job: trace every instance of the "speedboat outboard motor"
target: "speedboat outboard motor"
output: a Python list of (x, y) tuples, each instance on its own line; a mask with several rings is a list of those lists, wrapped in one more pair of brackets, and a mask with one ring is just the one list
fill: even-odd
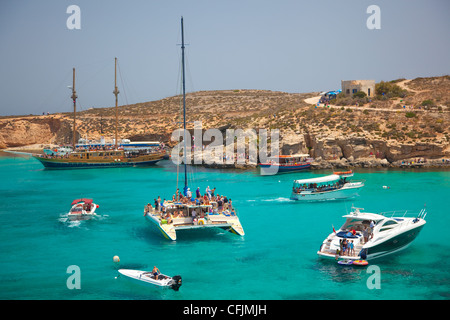
[(171, 288), (176, 291), (178, 291), (180, 286), (182, 285), (182, 279), (180, 275), (177, 275), (172, 277), (173, 283), (171, 284)]

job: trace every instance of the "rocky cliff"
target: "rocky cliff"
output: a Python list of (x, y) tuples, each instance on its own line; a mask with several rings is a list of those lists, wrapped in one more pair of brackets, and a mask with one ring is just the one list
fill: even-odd
[[(261, 90), (240, 90), (204, 91), (189, 93), (186, 98), (188, 126), (192, 128), (192, 121), (202, 121), (203, 129), (214, 128), (251, 128), (257, 130), (263, 128), (280, 130), (280, 148), (282, 154), (308, 153), (317, 160), (317, 167), (336, 166), (377, 166), (398, 165), (402, 162), (419, 158), (432, 159), (450, 158), (450, 76), (395, 81), (408, 93), (403, 98), (399, 97), (372, 99), (363, 104), (351, 105), (352, 100), (344, 100), (348, 105), (316, 105), (317, 93), (290, 93)], [(158, 140), (169, 142), (172, 131), (180, 126), (181, 96), (175, 96), (160, 100), (119, 107), (119, 137), (134, 140)], [(72, 115), (68, 113), (43, 116), (7, 117), (0, 118), (0, 148), (14, 147), (33, 144), (72, 143)], [(77, 117), (77, 135), (97, 140), (102, 135), (111, 140), (114, 136), (114, 108), (99, 108), (78, 112)]]

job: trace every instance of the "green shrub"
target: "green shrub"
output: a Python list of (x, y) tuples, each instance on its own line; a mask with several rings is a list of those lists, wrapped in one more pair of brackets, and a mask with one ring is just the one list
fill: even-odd
[(412, 118), (416, 117), (416, 113), (412, 112), (406, 112), (405, 116), (408, 118)]
[(353, 98), (365, 98), (367, 96), (365, 92), (361, 91), (359, 91), (353, 94)]
[(428, 106), (430, 107), (435, 105), (434, 101), (429, 99), (428, 100), (424, 100), (421, 104), (423, 106)]
[(385, 98), (400, 97), (402, 98), (406, 96), (408, 92), (400, 87), (394, 83), (381, 81), (381, 82), (376, 84), (375, 87), (375, 92), (378, 98)]

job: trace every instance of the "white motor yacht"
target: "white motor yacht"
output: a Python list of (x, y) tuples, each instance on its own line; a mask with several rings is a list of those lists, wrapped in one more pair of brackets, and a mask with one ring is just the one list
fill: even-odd
[[(408, 247), (417, 236), (426, 223), (425, 218), (427, 212), (423, 208), (418, 214), (408, 213), (407, 211), (383, 213), (378, 214), (359, 211), (365, 209), (352, 207), (352, 211), (348, 214), (343, 216), (347, 221), (336, 232), (333, 226), (333, 231), (323, 242), (317, 254), (321, 257), (336, 259), (368, 260), (395, 253)], [(353, 251), (348, 250), (351, 242), (353, 245)]]

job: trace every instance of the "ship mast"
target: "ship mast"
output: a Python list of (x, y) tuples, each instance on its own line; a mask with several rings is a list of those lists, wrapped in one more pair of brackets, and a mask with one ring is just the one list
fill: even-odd
[(185, 88), (185, 64), (184, 51), (185, 47), (184, 42), (184, 36), (183, 17), (181, 17), (181, 26), (182, 40), (182, 44), (181, 48), (182, 50), (182, 79), (183, 101), (183, 113), (184, 141), (184, 164), (185, 180), (184, 195), (186, 195), (188, 186), (187, 179), (187, 161), (186, 156), (187, 152), (186, 147), (186, 109)]
[(115, 58), (115, 88), (113, 92), (113, 93), (115, 96), (115, 139), (115, 148), (117, 151), (118, 145), (118, 97), (119, 91), (117, 85), (117, 58)]
[(73, 149), (75, 152), (76, 144), (76, 102), (77, 96), (75, 88), (75, 68), (73, 68), (73, 77), (72, 94), (71, 99), (72, 97), (74, 109), (73, 118)]

